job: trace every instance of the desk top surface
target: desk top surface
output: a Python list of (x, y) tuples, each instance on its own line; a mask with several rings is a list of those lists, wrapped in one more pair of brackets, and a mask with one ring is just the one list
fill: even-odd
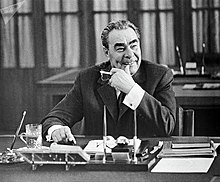
[(200, 90), (187, 89), (183, 89), (183, 85), (174, 85), (173, 87), (175, 94), (176, 97), (197, 97), (208, 98), (212, 98), (210, 97), (215, 98), (220, 97), (220, 90), (216, 90), (212, 89)]
[[(216, 156), (215, 160), (207, 174), (196, 173), (194, 174), (162, 173), (152, 173), (148, 171), (102, 171), (104, 170), (95, 171), (90, 169), (86, 169), (82, 166), (77, 166), (71, 167), (69, 171), (65, 171), (63, 165), (47, 165), (41, 166), (35, 171), (31, 171), (31, 165), (25, 162), (24, 163), (10, 164), (0, 164), (0, 169), (1, 179), (4, 181), (33, 181), (31, 182), (40, 181), (69, 181), (117, 181), (148, 181), (152, 182), (167, 181), (210, 181), (215, 176), (220, 176), (220, 158)], [(0, 136), (0, 152), (4, 151), (10, 145), (12, 141), (12, 137), (6, 136)], [(83, 146), (92, 138), (85, 137), (77, 137), (76, 139), (79, 145)], [(148, 138), (149, 141), (156, 144), (160, 140), (172, 140), (176, 138)], [(15, 148), (21, 147), (23, 145), (19, 139), (15, 142)], [(220, 137), (211, 138), (215, 141), (220, 142)]]

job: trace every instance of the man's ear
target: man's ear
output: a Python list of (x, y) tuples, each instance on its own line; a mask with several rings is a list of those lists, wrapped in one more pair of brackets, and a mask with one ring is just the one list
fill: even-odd
[(103, 47), (104, 54), (108, 57), (109, 55), (109, 50), (105, 47)]

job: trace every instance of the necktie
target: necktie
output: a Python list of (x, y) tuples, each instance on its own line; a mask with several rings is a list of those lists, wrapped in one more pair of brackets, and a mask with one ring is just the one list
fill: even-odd
[(125, 96), (125, 93), (121, 92), (118, 97), (117, 102), (118, 100), (118, 108), (120, 112), (120, 108)]

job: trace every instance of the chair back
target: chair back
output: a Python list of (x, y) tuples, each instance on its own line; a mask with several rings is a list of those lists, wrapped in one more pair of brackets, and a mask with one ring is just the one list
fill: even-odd
[(177, 106), (176, 119), (176, 123), (175, 128), (173, 134), (173, 135), (180, 136), (194, 136), (194, 116), (194, 110), (192, 109), (183, 109), (180, 105), (178, 108)]

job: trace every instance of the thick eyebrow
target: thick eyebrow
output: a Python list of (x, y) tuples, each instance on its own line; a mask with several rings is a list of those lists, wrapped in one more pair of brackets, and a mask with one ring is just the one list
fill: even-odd
[[(125, 43), (116, 43), (114, 46), (114, 48), (120, 47), (124, 47), (125, 45)], [(138, 41), (139, 40), (135, 39), (131, 41), (130, 40), (129, 45), (130, 45), (134, 43), (137, 43)]]
[(126, 45), (123, 43), (116, 43), (114, 46), (114, 48), (120, 47), (124, 47)]
[(130, 45), (134, 43), (137, 43), (138, 41), (139, 40), (135, 39), (131, 41), (130, 40), (129, 45)]

